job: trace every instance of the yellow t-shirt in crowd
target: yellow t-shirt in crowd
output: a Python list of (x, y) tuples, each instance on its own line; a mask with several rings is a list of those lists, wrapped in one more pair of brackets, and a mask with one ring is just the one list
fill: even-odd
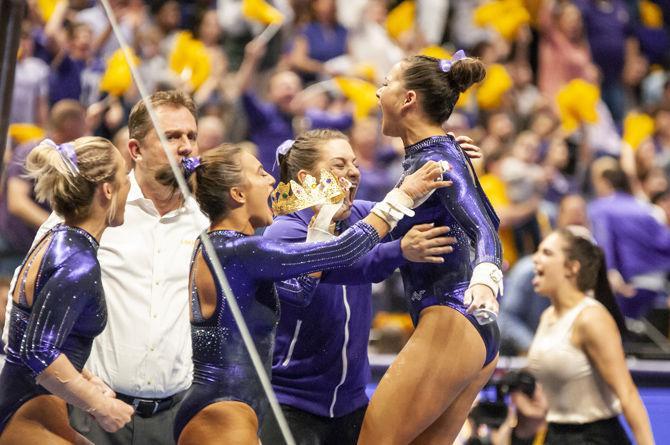
[[(504, 181), (492, 174), (484, 174), (479, 179), (482, 187), (495, 210), (497, 210), (510, 204)], [(503, 258), (509, 268), (515, 263), (518, 257), (515, 245), (513, 232), (509, 229), (501, 229), (499, 231), (503, 252)]]

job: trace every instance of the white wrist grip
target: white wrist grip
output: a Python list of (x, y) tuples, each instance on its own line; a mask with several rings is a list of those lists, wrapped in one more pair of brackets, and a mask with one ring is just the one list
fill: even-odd
[(484, 262), (479, 264), (474, 268), (469, 287), (478, 284), (483, 284), (491, 289), (496, 297), (503, 295), (503, 275), (501, 270), (493, 263)]
[(395, 228), (398, 222), (405, 216), (413, 217), (415, 213), (411, 208), (414, 203), (412, 198), (408, 196), (405, 192), (398, 188), (393, 188), (386, 196), (383, 201), (376, 204), (371, 211), (374, 214), (381, 218), (389, 225), (391, 230)]

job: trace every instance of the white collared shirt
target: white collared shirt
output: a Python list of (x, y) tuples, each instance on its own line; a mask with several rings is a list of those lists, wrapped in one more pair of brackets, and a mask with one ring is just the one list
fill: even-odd
[[(194, 243), (201, 231), (208, 227), (209, 221), (199, 210), (193, 199), (177, 210), (160, 216), (151, 200), (144, 197), (132, 171), (129, 177), (131, 185), (125, 210), (125, 218), (123, 226), (107, 228), (101, 238), (98, 253), (108, 312), (108, 321), (105, 329), (94, 341), (87, 368), (104, 381), (116, 392), (138, 397), (161, 398), (170, 396), (189, 387), (192, 379), (191, 342), (189, 316), (188, 276)], [(53, 213), (39, 230), (36, 239), (62, 220)], [(197, 226), (193, 222), (196, 214)]]

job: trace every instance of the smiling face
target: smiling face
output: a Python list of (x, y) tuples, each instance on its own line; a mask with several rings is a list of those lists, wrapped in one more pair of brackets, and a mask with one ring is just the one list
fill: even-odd
[(254, 229), (267, 226), (271, 224), (273, 220), (273, 214), (269, 204), (270, 195), (271, 195), (275, 181), (273, 177), (265, 171), (261, 163), (254, 156), (247, 152), (242, 152), (240, 156), (241, 174), (244, 179), (244, 184), (239, 187), (244, 195), (244, 203), (249, 220), (249, 222)]
[(336, 222), (350, 217), (352, 205), (360, 182), (360, 172), (354, 151), (348, 141), (344, 139), (330, 139), (322, 144), (320, 148), (321, 156), (314, 169), (315, 170), (309, 173), (316, 177), (322, 169), (331, 171), (338, 178), (345, 178), (353, 184), (344, 200), (343, 205), (333, 218)]
[(383, 84), (377, 91), (377, 95), (382, 112), (382, 130), (383, 134), (392, 137), (401, 135), (401, 127), (402, 109), (407, 100), (407, 92), (402, 78), (405, 62), (397, 62), (386, 77)]

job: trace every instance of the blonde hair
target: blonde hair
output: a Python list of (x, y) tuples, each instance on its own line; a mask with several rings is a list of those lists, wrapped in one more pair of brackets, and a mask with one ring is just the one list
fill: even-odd
[[(88, 216), (97, 186), (105, 182), (113, 182), (119, 166), (114, 159), (116, 148), (109, 140), (101, 137), (81, 137), (72, 142), (76, 156), (76, 168), (79, 172), (74, 172), (68, 161), (63, 156), (56, 147), (45, 141), (36, 146), (30, 153), (26, 161), (26, 167), (29, 177), (35, 180), (35, 193), (38, 200), (43, 202), (47, 201), (56, 212), (63, 217), (77, 220)], [(112, 219), (116, 210), (113, 205), (108, 218)]]

